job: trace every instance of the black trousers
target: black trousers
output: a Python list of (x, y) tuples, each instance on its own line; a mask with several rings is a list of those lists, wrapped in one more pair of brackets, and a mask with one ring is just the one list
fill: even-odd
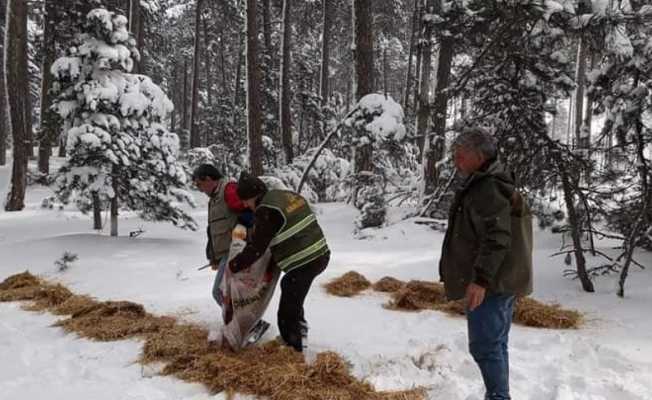
[(303, 305), (314, 278), (326, 269), (330, 258), (330, 253), (327, 253), (303, 266), (291, 271), (284, 276), (281, 281), (281, 294), (280, 303), (278, 311), (278, 325), (281, 336), (286, 343), (301, 353), (303, 349), (302, 336), (302, 329), (305, 329), (304, 309)]

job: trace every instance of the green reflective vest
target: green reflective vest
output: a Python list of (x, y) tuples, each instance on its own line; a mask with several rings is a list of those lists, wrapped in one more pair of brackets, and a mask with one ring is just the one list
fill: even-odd
[(284, 224), (270, 243), (272, 255), (279, 268), (286, 273), (302, 266), (329, 252), (326, 240), (313, 212), (304, 198), (298, 194), (290, 191), (278, 190), (270, 190), (263, 198), (258, 206), (271, 208), (280, 212), (284, 220)]

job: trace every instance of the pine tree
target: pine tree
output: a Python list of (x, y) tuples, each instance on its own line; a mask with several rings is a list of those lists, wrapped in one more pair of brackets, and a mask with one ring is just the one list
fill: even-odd
[(68, 49), (67, 55), (56, 60), (51, 70), (55, 78), (54, 89), (57, 95), (53, 108), (64, 121), (69, 157), (59, 171), (55, 189), (58, 197), (66, 203), (72, 199), (82, 211), (89, 211), (92, 197), (97, 195), (104, 204), (110, 201), (112, 210), (112, 235), (117, 235), (117, 206), (136, 211), (145, 220), (169, 221), (183, 228), (195, 229), (196, 225), (193, 219), (180, 208), (180, 203), (194, 204), (186, 188), (186, 177), (183, 169), (176, 159), (179, 143), (177, 135), (168, 131), (162, 122), (174, 107), (163, 91), (146, 76), (129, 73), (139, 55), (134, 39), (127, 30), (127, 18), (100, 8), (89, 12), (75, 46)]

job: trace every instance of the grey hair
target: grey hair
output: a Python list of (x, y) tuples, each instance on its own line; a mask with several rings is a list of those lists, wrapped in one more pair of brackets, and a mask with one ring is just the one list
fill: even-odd
[(496, 141), (492, 134), (487, 129), (477, 126), (466, 128), (454, 139), (451, 149), (454, 151), (458, 148), (463, 148), (469, 150), (480, 152), (486, 159), (494, 159), (497, 155), (497, 150)]

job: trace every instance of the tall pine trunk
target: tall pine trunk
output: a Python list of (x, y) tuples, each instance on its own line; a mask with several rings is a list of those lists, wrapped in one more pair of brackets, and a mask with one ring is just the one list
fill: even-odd
[(13, 142), (13, 164), (11, 182), (11, 186), (5, 206), (5, 211), (18, 211), (23, 209), (26, 187), (27, 162), (28, 152), (25, 144), (27, 137), (26, 124), (26, 104), (29, 100), (24, 95), (27, 91), (28, 81), (27, 56), (27, 0), (8, 0), (7, 11), (7, 25), (5, 43), (7, 97)]
[(46, 12), (44, 20), (44, 30), (43, 47), (44, 55), (42, 69), (41, 102), (41, 135), (39, 143), (38, 164), (39, 171), (44, 174), (49, 174), (49, 164), (52, 145), (52, 141), (56, 139), (57, 125), (54, 113), (50, 109), (52, 98), (50, 93), (50, 89), (52, 82), (52, 75), (50, 72), (50, 68), (54, 61), (56, 56), (55, 37), (55, 26), (57, 22), (55, 0), (46, 0), (45, 6)]
[(263, 174), (263, 153), (261, 129), (261, 121), (262, 113), (261, 109), (260, 74), (257, 57), (258, 49), (258, 25), (256, 15), (256, 0), (246, 0), (246, 33), (247, 47), (246, 52), (247, 80), (247, 131), (250, 169), (251, 173), (258, 176)]
[(329, 94), (329, 74), (330, 52), (330, 33), (333, 20), (332, 12), (333, 12), (332, 0), (322, 0), (323, 4), (322, 11), (323, 9), (322, 44), (320, 78), (320, 94), (322, 106), (327, 103)]
[[(432, 60), (432, 46), (433, 26), (429, 23), (425, 23), (423, 30), (423, 36), (418, 58), (421, 64), (417, 95), (414, 99), (419, 101), (416, 107), (416, 116), (415, 131), (417, 138), (417, 143), (421, 153), (422, 157), (425, 157), (425, 147), (426, 137), (429, 133), (428, 128), (430, 120), (430, 97), (432, 81), (431, 82)], [(429, 12), (434, 8), (434, 3), (439, 0), (429, 0), (428, 4)]]
[(5, 35), (6, 13), (7, 9), (6, 4), (6, 0), (0, 0), (0, 166), (6, 165), (7, 137), (7, 133), (9, 129), (7, 110), (7, 104), (5, 80), (5, 64), (4, 60), (5, 54)]
[(199, 84), (200, 62), (200, 31), (202, 0), (196, 0), (195, 21), (194, 52), (193, 59), (192, 100), (191, 104), (190, 125), (190, 148), (201, 147), (201, 139), (199, 130), (198, 117)]
[(239, 38), (238, 49), (237, 63), (234, 82), (234, 90), (232, 108), (232, 124), (234, 129), (236, 128), (238, 112), (238, 106), (240, 99), (240, 91), (241, 87), (240, 83), (242, 79), (242, 74), (243, 52), (244, 35), (241, 34)]
[(406, 79), (405, 90), (403, 100), (403, 107), (406, 114), (408, 110), (410, 94), (413, 79), (412, 72), (412, 63), (414, 54), (416, 33), (419, 25), (418, 16), (418, 0), (414, 0), (414, 8), (412, 22), (412, 26), (409, 47), (408, 66), (406, 74)]
[(283, 16), (282, 57), (282, 61), (280, 75), (280, 111), (279, 113), (282, 144), (284, 155), (284, 164), (287, 165), (291, 164), (293, 159), (293, 152), (291, 126), (290, 93), (290, 76), (292, 26), (291, 17), (291, 10), (292, 0), (283, 0)]
[(448, 108), (448, 97), (447, 90), (449, 84), (453, 54), (453, 41), (450, 37), (442, 36), (439, 39), (439, 44), (437, 66), (434, 88), (434, 99), (433, 108), (431, 116), (432, 120), (432, 131), (433, 135), (425, 137), (423, 154), (424, 172), (424, 194), (427, 195), (433, 193), (438, 185), (440, 172), (437, 167), (440, 161), (444, 158), (445, 144), (446, 119)]
[(143, 66), (144, 61), (143, 56), (144, 52), (143, 45), (142, 19), (140, 1), (142, 0), (129, 0), (129, 29), (136, 41), (136, 45), (141, 55), (141, 59), (139, 60), (134, 59), (132, 73), (143, 73)]
[(272, 47), (271, 34), (272, 30), (271, 11), (271, 4), (270, 0), (262, 0), (263, 6), (262, 5), (263, 18), (263, 33), (265, 48), (265, 50), (271, 57), (272, 53)]
[[(373, 34), (371, 8), (372, 0), (354, 0), (353, 7), (353, 27), (355, 78), (355, 98), (356, 102), (366, 95), (373, 92), (374, 72), (373, 39)], [(373, 171), (372, 156), (373, 154), (371, 144), (356, 147), (355, 156), (355, 172), (368, 171)]]
[(575, 111), (574, 118), (574, 140), (575, 148), (579, 148), (581, 145), (581, 136), (583, 116), (583, 108), (585, 80), (586, 66), (586, 40), (580, 37), (578, 44), (575, 79), (576, 85), (574, 97), (575, 97), (575, 103), (574, 107)]

